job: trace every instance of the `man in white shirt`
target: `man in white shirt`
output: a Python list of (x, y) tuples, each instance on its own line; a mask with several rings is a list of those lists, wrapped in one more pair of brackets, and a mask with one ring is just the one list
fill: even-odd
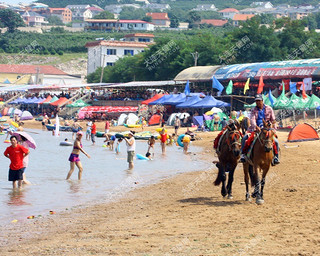
[(129, 170), (133, 169), (134, 165), (133, 161), (135, 154), (135, 147), (136, 147), (134, 135), (132, 132), (129, 132), (128, 137), (129, 135), (129, 139), (125, 138), (124, 139), (126, 142), (127, 148), (127, 152), (128, 156), (127, 157), (127, 161), (129, 164)]

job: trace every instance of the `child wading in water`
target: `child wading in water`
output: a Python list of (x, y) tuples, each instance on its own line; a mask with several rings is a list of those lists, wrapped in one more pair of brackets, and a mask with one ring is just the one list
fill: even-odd
[(154, 157), (154, 147), (156, 140), (155, 142), (155, 137), (153, 136), (151, 136), (148, 141), (148, 146), (149, 144), (147, 152), (146, 157), (150, 157), (149, 156), (151, 157), (151, 148), (152, 150), (152, 157)]

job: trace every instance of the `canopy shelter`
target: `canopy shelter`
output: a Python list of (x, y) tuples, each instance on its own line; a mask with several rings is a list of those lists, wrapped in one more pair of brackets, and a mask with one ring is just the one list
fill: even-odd
[(65, 107), (72, 108), (79, 108), (87, 106), (90, 106), (90, 104), (88, 104), (81, 99), (80, 99), (76, 101), (71, 104), (69, 104)]
[(216, 99), (212, 96), (206, 96), (205, 98), (198, 102), (190, 106), (190, 108), (204, 108), (221, 107), (226, 107), (230, 106), (230, 104)]
[(288, 105), (289, 99), (285, 96), (286, 95), (282, 93), (277, 99), (277, 100), (274, 104), (274, 109), (286, 109), (287, 107), (287, 103)]
[(201, 99), (199, 96), (190, 96), (192, 97), (187, 97), (186, 101), (175, 106), (178, 108), (187, 108), (196, 103), (202, 100)]
[(163, 94), (157, 94), (152, 97), (152, 98), (142, 101), (141, 104), (147, 105), (152, 102), (161, 98), (165, 95)]
[(58, 106), (63, 104), (67, 102), (69, 99), (65, 98), (66, 97), (62, 97), (57, 100), (49, 104), (53, 106)]
[(80, 111), (91, 112), (101, 112), (110, 113), (127, 112), (136, 112), (138, 109), (138, 107), (124, 106), (87, 106), (82, 108), (81, 107)]
[(166, 105), (178, 105), (180, 103), (184, 102), (186, 99), (186, 95), (183, 93), (179, 94), (173, 94), (172, 97), (167, 100), (166, 100), (161, 104)]
[(51, 95), (49, 95), (46, 99), (39, 103), (40, 104), (45, 104), (50, 103), (50, 102), (52, 99)]
[(178, 74), (174, 79), (174, 81), (184, 81), (197, 82), (201, 82), (210, 81), (215, 73), (221, 66), (194, 66), (196, 67), (192, 67), (185, 69)]
[(148, 105), (155, 105), (162, 104), (162, 106), (164, 102), (167, 101), (173, 97), (172, 93), (171, 95), (165, 95), (159, 99), (149, 103)]

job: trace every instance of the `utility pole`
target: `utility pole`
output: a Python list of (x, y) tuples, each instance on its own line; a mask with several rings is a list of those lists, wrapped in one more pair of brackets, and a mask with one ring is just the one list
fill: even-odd
[(190, 54), (193, 56), (194, 60), (194, 66), (197, 66), (197, 62), (199, 55), (197, 51), (193, 53)]

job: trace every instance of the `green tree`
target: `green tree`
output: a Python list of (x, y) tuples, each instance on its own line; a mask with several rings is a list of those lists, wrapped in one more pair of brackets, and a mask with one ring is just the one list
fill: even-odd
[(141, 20), (144, 16), (145, 18), (145, 12), (147, 12), (143, 9), (137, 9), (133, 7), (123, 7), (121, 12), (120, 13), (119, 19), (136, 19)]
[(23, 20), (20, 15), (9, 9), (1, 9), (0, 12), (0, 27), (3, 28), (8, 28), (8, 32), (14, 32), (18, 27), (25, 26), (25, 24)]
[(101, 12), (97, 15), (96, 15), (92, 18), (97, 19), (114, 19), (114, 16), (111, 12), (107, 11), (102, 11), (104, 12)]
[(64, 24), (61, 19), (57, 16), (50, 16), (48, 19), (49, 24), (52, 25), (64, 25)]
[(144, 16), (141, 20), (148, 22), (152, 23), (150, 22), (152, 22), (152, 17), (150, 16)]
[(171, 14), (170, 21), (170, 28), (178, 28), (180, 24), (179, 21), (179, 19), (173, 14), (172, 16)]
[(188, 19), (187, 19), (189, 24), (189, 28), (198, 28), (201, 21), (201, 17), (198, 12), (194, 11), (190, 11), (188, 14)]

